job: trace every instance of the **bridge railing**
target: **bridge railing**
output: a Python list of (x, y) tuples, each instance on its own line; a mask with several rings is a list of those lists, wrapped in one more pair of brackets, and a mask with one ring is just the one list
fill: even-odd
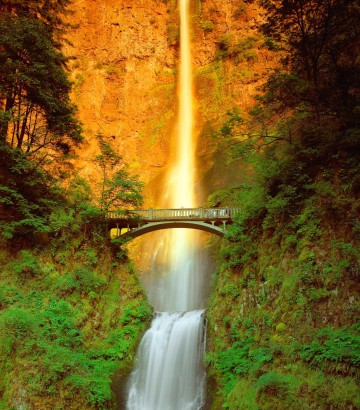
[(164, 220), (191, 220), (195, 219), (202, 220), (214, 220), (218, 219), (225, 220), (232, 220), (236, 214), (240, 212), (240, 208), (182, 208), (178, 209), (159, 209), (137, 210), (128, 210), (123, 213), (111, 211), (108, 212), (106, 216), (109, 219), (117, 219), (124, 220), (137, 219), (149, 221)]

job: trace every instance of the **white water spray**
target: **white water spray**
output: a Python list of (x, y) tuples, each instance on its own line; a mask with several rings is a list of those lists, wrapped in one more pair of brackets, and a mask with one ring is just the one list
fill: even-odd
[[(203, 299), (204, 277), (203, 265), (198, 253), (200, 238), (197, 233), (187, 229), (175, 229), (162, 233), (162, 240), (154, 245), (153, 256), (161, 255), (162, 267), (152, 262), (154, 272), (151, 276), (150, 284), (147, 288), (150, 301), (158, 311), (149, 329), (145, 334), (140, 344), (137, 355), (137, 363), (129, 381), (127, 410), (199, 410), (204, 406), (205, 376), (203, 361), (205, 341)], [(169, 199), (168, 203), (159, 205), (170, 207), (196, 207), (194, 189), (195, 159), (194, 117), (189, 14), (189, 0), (179, 0), (180, 20), (180, 59), (178, 93), (178, 115), (175, 160), (169, 173), (163, 197)]]

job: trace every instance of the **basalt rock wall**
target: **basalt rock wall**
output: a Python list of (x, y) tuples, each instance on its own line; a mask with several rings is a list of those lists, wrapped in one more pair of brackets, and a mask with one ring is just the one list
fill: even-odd
[[(98, 150), (95, 136), (100, 133), (110, 140), (119, 153), (146, 185), (146, 205), (156, 206), (154, 190), (169, 161), (171, 136), (176, 118), (176, 87), (179, 45), (179, 27), (176, 1), (146, 0), (75, 0), (72, 7), (74, 14), (70, 17), (73, 27), (68, 35), (71, 44), (65, 47), (66, 54), (73, 57), (70, 65), (71, 77), (74, 83), (73, 98), (79, 109), (79, 116), (84, 125), (86, 145), (79, 154), (77, 164), (82, 174), (91, 178), (96, 176), (93, 159)], [(258, 31), (261, 14), (258, 6), (232, 0), (194, 0), (192, 5), (193, 35), (193, 57), (197, 106), (198, 161), (200, 178), (204, 187), (201, 203), (209, 192), (226, 184), (233, 183), (237, 173), (224, 168), (225, 158), (221, 158), (218, 139), (213, 137), (226, 118), (226, 113), (236, 107), (241, 110), (251, 105), (257, 88), (264, 79), (267, 68), (273, 64), (273, 57), (262, 45), (262, 39)]]

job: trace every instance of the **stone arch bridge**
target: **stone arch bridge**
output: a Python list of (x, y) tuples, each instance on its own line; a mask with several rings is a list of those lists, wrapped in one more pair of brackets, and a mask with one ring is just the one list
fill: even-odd
[(182, 208), (178, 209), (159, 209), (137, 210), (131, 210), (119, 212), (111, 211), (106, 214), (106, 218), (110, 229), (116, 229), (116, 237), (124, 237), (135, 238), (150, 232), (164, 229), (177, 228), (185, 228), (196, 229), (212, 233), (222, 237), (226, 230), (226, 226), (232, 223), (235, 215), (240, 212), (240, 208)]

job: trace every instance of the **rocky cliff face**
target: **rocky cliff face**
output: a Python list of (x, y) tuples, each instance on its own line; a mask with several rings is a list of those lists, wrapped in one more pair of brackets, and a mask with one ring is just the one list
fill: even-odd
[(71, 75), (74, 82), (74, 101), (78, 105), (80, 118), (84, 125), (88, 145), (86, 151), (81, 155), (80, 164), (86, 173), (91, 173), (92, 166), (88, 162), (96, 151), (94, 137), (98, 132), (114, 140), (114, 144), (124, 158), (138, 173), (141, 169), (142, 178), (147, 181), (152, 173), (150, 170), (163, 166), (166, 161), (166, 139), (159, 141), (159, 133), (167, 124), (174, 109), (173, 91), (175, 80), (173, 68), (175, 64), (175, 52), (167, 43), (166, 27), (167, 15), (166, 5), (159, 1), (110, 1), (76, 0), (73, 5), (74, 14), (71, 21), (78, 26), (68, 35), (72, 44), (66, 50), (67, 54), (75, 57), (71, 65)]
[[(104, 0), (100, 2), (93, 0), (74, 0), (71, 21), (75, 26), (68, 35), (71, 45), (66, 47), (66, 53), (75, 57), (70, 66), (74, 87), (73, 98), (79, 109), (79, 116), (84, 125), (87, 146), (81, 153), (77, 164), (85, 175), (92, 177), (94, 170), (91, 160), (97, 152), (95, 136), (99, 133), (110, 139), (123, 158), (148, 186), (147, 204), (154, 204), (151, 191), (168, 163), (171, 132), (176, 114), (176, 78), (179, 34), (176, 1), (146, 0)], [(272, 64), (272, 56), (262, 48), (262, 38), (257, 32), (260, 15), (257, 7), (233, 0), (216, 1), (212, 0), (193, 0), (193, 49), (196, 92), (198, 102), (197, 117), (199, 140), (198, 153), (200, 173), (207, 178), (205, 192), (220, 187), (225, 180), (212, 171), (217, 145), (213, 136), (226, 117), (226, 112), (236, 106), (241, 109), (252, 104), (254, 92), (263, 79), (266, 67)]]

